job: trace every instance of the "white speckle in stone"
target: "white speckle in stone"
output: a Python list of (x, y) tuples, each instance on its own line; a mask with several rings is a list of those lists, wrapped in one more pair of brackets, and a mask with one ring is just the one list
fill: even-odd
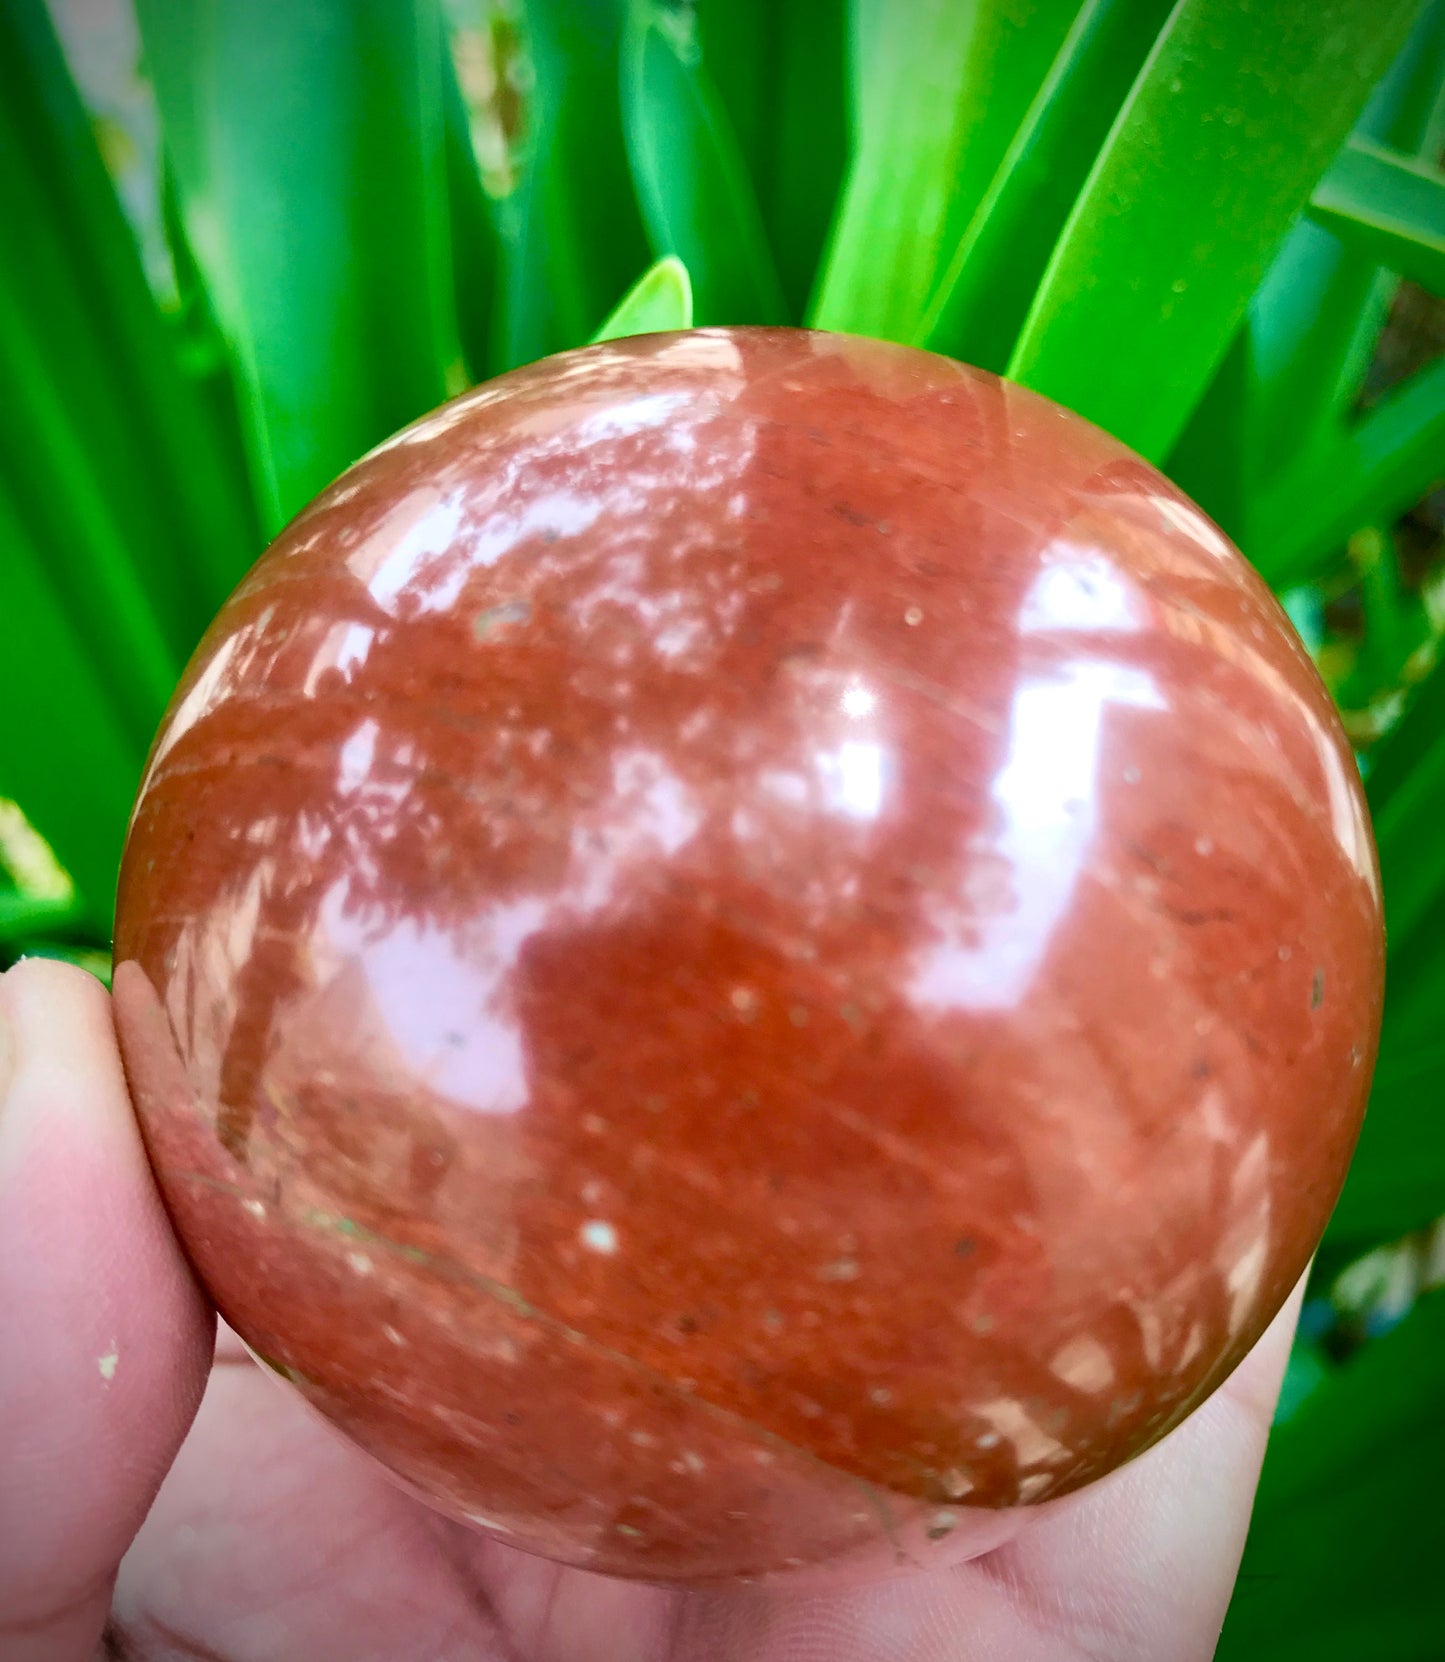
[(1197, 854), (1206, 858), (1214, 853), (1214, 844), (1212, 839), (1206, 836), (1202, 836), (1196, 840), (1194, 847)]
[(374, 1271), (374, 1264), (372, 1260), (367, 1254), (357, 1251), (347, 1253), (347, 1263), (358, 1276), (370, 1276)]
[(591, 1219), (584, 1223), (579, 1231), (579, 1237), (584, 1245), (593, 1251), (605, 1255), (615, 1254), (619, 1245), (617, 1231), (610, 1222), (600, 1219)]
[(117, 1341), (112, 1339), (110, 1351), (98, 1358), (98, 1369), (102, 1379), (108, 1382), (114, 1378), (118, 1367), (119, 1357)]
[(756, 1010), (758, 1002), (758, 996), (752, 988), (742, 985), (734, 987), (730, 993), (730, 1002), (735, 1010), (743, 1014), (749, 1014)]
[(1125, 1300), (1139, 1328), (1144, 1359), (1148, 1367), (1157, 1373), (1163, 1369), (1164, 1336), (1164, 1320), (1158, 1308), (1144, 1300)]
[(382, 1328), (383, 1336), (393, 1345), (402, 1346), (406, 1342), (402, 1333), (395, 1327), (389, 1324), (384, 1324)]
[(1230, 1218), (1222, 1233), (1215, 1257), (1215, 1265), (1222, 1278), (1230, 1302), (1229, 1325), (1230, 1337), (1236, 1336), (1246, 1325), (1261, 1286), (1269, 1249), (1271, 1214), (1269, 1143), (1267, 1133), (1260, 1131), (1238, 1162), (1231, 1179)]
[(992, 1449), (1000, 1443), (1001, 1437), (997, 1432), (988, 1431), (979, 1435), (975, 1440), (978, 1447), (985, 1450)]
[(1186, 1337), (1183, 1349), (1175, 1365), (1176, 1369), (1182, 1369), (1188, 1366), (1198, 1354), (1204, 1343), (1205, 1331), (1202, 1323), (1196, 1321), (1191, 1327)]
[(1114, 1368), (1108, 1352), (1099, 1340), (1087, 1335), (1079, 1335), (1065, 1343), (1055, 1354), (1050, 1365), (1055, 1375), (1066, 1384), (1077, 1390), (1092, 1393), (1107, 1389), (1114, 1381)]
[(915, 627), (922, 622), (924, 614), (921, 608), (917, 606), (909, 606), (904, 613), (904, 622), (911, 627)]
[(1054, 1480), (1049, 1473), (1035, 1473), (1021, 1479), (1018, 1486), (1018, 1498), (1021, 1503), (1026, 1503), (1035, 1499)]
[(1013, 1446), (1019, 1466), (1024, 1467), (1055, 1461), (1067, 1454), (1065, 1447), (1041, 1428), (1015, 1398), (999, 1398), (976, 1406), (974, 1411), (991, 1425), (992, 1431), (976, 1439), (980, 1447), (993, 1446), (984, 1439), (991, 1434), (995, 1443), (1005, 1437)]
[(242, 1201), (243, 1209), (256, 1219), (264, 1218), (266, 1214), (266, 1207), (262, 1201), (253, 1198)]
[(752, 1451), (754, 1461), (760, 1465), (769, 1466), (775, 1463), (775, 1456), (770, 1450), (763, 1448), (757, 1448)]
[(954, 1500), (963, 1499), (974, 1487), (974, 1483), (968, 1475), (958, 1468), (950, 1468), (941, 1473), (941, 1480), (945, 1493)]
[(804, 1397), (799, 1397), (795, 1399), (798, 1410), (805, 1418), (812, 1419), (820, 1418), (824, 1412), (821, 1405), (812, 1399)]
[(941, 1509), (930, 1515), (926, 1528), (927, 1537), (931, 1540), (941, 1539), (953, 1531), (958, 1521), (957, 1514), (947, 1509)]
[(705, 1470), (706, 1463), (700, 1455), (691, 1450), (685, 1450), (671, 1468), (676, 1471), (698, 1474)]
[(844, 1257), (833, 1261), (820, 1267), (817, 1273), (820, 1280), (832, 1282), (849, 1282), (857, 1279), (860, 1273), (860, 1267), (856, 1259)]
[(1258, 1291), (1268, 1251), (1268, 1230), (1260, 1234), (1234, 1262), (1224, 1278), (1231, 1304), (1229, 1323), (1231, 1337), (1236, 1336), (1244, 1327)]
[(1287, 945), (1281, 945), (1277, 951), (1277, 955), (1280, 961), (1288, 961), (1292, 956), (1292, 949)]
[(584, 1204), (590, 1207), (596, 1207), (604, 1200), (606, 1192), (604, 1183), (596, 1179), (590, 1179), (582, 1184), (580, 1191), (581, 1198)]
[(629, 1434), (629, 1440), (637, 1447), (650, 1447), (655, 1445), (656, 1439), (652, 1434), (640, 1429), (633, 1429)]
[(887, 1387), (872, 1387), (868, 1393), (869, 1401), (877, 1407), (888, 1407), (893, 1402), (893, 1393)]
[(589, 1135), (600, 1136), (604, 1135), (608, 1129), (608, 1122), (601, 1116), (594, 1113), (589, 1113), (582, 1116), (582, 1127)]

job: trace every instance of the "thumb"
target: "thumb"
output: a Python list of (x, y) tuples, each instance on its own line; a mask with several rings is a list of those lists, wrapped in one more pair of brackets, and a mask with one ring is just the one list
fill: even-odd
[(89, 975), (62, 965), (32, 959), (0, 976), (0, 1653), (10, 1662), (83, 1662), (93, 1655), (105, 1623), (115, 1572), (189, 1426), (204, 1385), (213, 1339), (213, 1317), (180, 1254), (154, 1187), (126, 1092), (106, 993)]

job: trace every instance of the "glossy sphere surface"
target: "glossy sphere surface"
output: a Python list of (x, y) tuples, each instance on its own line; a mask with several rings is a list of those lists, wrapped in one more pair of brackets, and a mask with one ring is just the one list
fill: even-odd
[(842, 1563), (932, 1563), (989, 1544), (1035, 1503), (1095, 1479), (1167, 1432), (1235, 1366), (1299, 1276), (1344, 1176), (1373, 1064), (1383, 967), (1377, 871), (1355, 768), (1324, 691), (1274, 602), (1215, 528), (1153, 469), (1074, 415), (987, 375), (900, 347), (791, 331), (706, 332), (606, 344), (519, 371), (439, 411), (361, 462), (289, 527), (217, 619), (178, 693), (146, 775), (123, 866), (115, 988), (126, 1062), (168, 1206), (224, 1316), (328, 1417), (435, 1503), (533, 1550), (619, 1574), (702, 1580)]

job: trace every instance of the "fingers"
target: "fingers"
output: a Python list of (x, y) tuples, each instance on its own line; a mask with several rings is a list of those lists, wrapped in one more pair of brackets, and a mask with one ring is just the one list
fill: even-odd
[(1077, 1494), (1038, 1508), (1035, 1520), (1006, 1546), (950, 1571), (903, 1577), (830, 1594), (767, 1591), (696, 1595), (682, 1602), (673, 1657), (679, 1662), (807, 1662), (826, 1655), (830, 1662), (1072, 1662), (1206, 1662), (1213, 1656), (1240, 1559), (1264, 1448), (1302, 1294), (1303, 1282), (1259, 1344), (1222, 1389), (1164, 1441), (1122, 1469)]
[(1303, 1296), (1303, 1279), (1258, 1344), (1222, 1388), (1163, 1442), (1098, 1485), (1043, 1510), (1037, 1525), (978, 1566), (1011, 1595), (1034, 1626), (1067, 1636), (1087, 1654), (1115, 1662), (1206, 1662), (1213, 1657), (1241, 1559), (1269, 1430)]
[(66, 966), (32, 959), (0, 977), (0, 1653), (10, 1662), (86, 1662), (101, 1636), (118, 1562), (142, 1521), (200, 1400), (210, 1354), (212, 1317), (179, 1252), (153, 1184), (130, 1108), (104, 990), (87, 974)]

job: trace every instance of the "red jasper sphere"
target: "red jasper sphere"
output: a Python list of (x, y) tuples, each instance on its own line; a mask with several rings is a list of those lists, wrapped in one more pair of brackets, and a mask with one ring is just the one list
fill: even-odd
[(591, 346), (507, 375), (429, 416), (357, 464), (287, 528), (218, 617), (183, 680), (151, 757), (124, 857), (114, 985), (125, 1059), (147, 1142), (178, 1231), (225, 1319), (328, 1418), (438, 1506), (533, 1551), (616, 1574), (703, 1581), (815, 1566), (939, 1563), (1002, 1538), (1034, 1504), (1097, 1479), (1165, 1434), (1222, 1381), (1260, 1334), (1307, 1263), (1345, 1174), (1373, 1066), (1383, 978), (1379, 883), (1357, 772), (1326, 693), (1274, 600), (1218, 530), (1154, 469), (1081, 418), (991, 375), (897, 345), (790, 330), (710, 330)]

